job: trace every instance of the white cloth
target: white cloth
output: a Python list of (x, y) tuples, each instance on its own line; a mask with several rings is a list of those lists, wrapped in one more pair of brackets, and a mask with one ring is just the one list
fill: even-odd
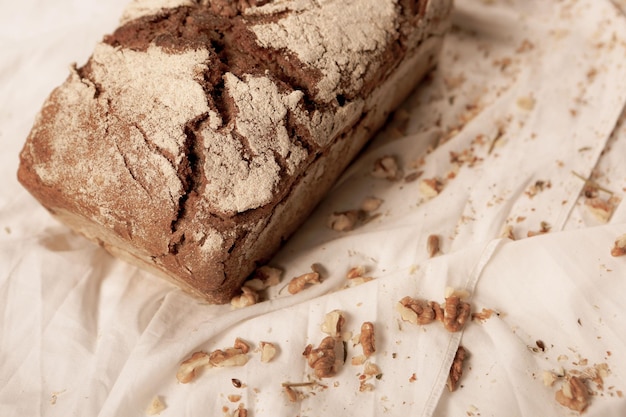
[[(0, 416), (141, 416), (153, 397), (160, 396), (167, 407), (160, 415), (219, 415), (243, 402), (253, 416), (397, 415), (566, 416), (573, 414), (553, 399), (561, 381), (550, 387), (544, 385), (542, 373), (582, 370), (604, 362), (610, 371), (602, 389), (588, 382), (592, 395), (587, 416), (623, 416), (626, 411), (625, 327), (626, 259), (609, 255), (615, 239), (626, 232), (626, 206), (620, 203), (606, 225), (593, 216), (580, 194), (589, 176), (620, 199), (626, 191), (626, 126), (619, 118), (626, 101), (626, 18), (610, 1), (456, 0), (453, 32), (448, 36), (439, 67), (403, 106), (409, 120), (397, 116), (345, 175), (313, 215), (271, 262), (285, 270), (283, 282), (268, 293), (270, 300), (245, 309), (207, 305), (191, 299), (168, 283), (115, 259), (54, 221), (15, 181), (19, 153), (41, 103), (53, 87), (63, 82), (70, 61), (85, 62), (97, 40), (114, 28), (126, 0), (99, 2), (91, 0), (46, 2), (33, 0), (0, 4), (0, 98), (0, 176), (5, 179), (0, 191)], [(375, 389), (360, 393), (358, 376), (364, 367), (350, 365), (350, 358), (360, 354), (360, 347), (348, 342), (348, 363), (301, 402), (289, 403), (280, 383), (307, 381), (312, 373), (301, 353), (307, 344), (318, 345), (325, 313), (338, 308), (346, 314), (346, 330), (358, 334), (363, 320), (375, 323), (377, 351), (371, 360), (379, 366), (383, 376), (369, 380)], [(499, 312), (487, 319), (468, 323), (463, 333), (448, 333), (439, 325), (417, 326), (401, 321), (395, 305), (405, 295), (442, 302), (446, 287), (468, 290), (474, 312), (485, 308)], [(175, 377), (180, 362), (196, 351), (230, 347), (237, 336), (257, 346), (262, 340), (276, 343), (280, 353), (271, 363), (261, 363), (256, 351), (244, 367), (203, 370), (191, 384), (179, 384)], [(338, 234), (325, 226), (331, 212), (357, 208), (367, 195), (384, 199), (377, 218), (351, 232)], [(374, 161), (384, 155), (396, 155), (405, 173), (424, 171), (415, 182), (375, 180), (369, 174)], [(312, 263), (323, 265), (324, 282), (291, 297), (284, 288), (290, 278), (309, 271)], [(470, 352), (458, 390), (448, 394), (444, 385), (459, 343)], [(346, 290), (346, 270), (357, 265), (366, 266), (373, 281)], [(420, 189), (421, 179), (442, 178), (444, 185), (440, 194), (428, 200)], [(426, 240), (431, 233), (441, 236), (442, 254), (429, 260)], [(450, 153), (463, 154), (476, 157), (455, 168)], [(528, 232), (540, 230), (542, 221), (551, 228), (547, 234), (526, 239)], [(517, 241), (501, 238), (505, 225), (510, 225)], [(230, 379), (240, 379), (245, 387), (235, 389)], [(239, 402), (228, 401), (231, 393), (243, 396)]]

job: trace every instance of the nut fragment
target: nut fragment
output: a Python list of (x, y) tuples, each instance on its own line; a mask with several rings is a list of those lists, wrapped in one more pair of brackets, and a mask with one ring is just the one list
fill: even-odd
[(280, 281), (282, 270), (272, 267), (266, 265), (260, 267), (256, 269), (253, 276), (243, 285), (257, 291), (261, 291), (271, 286), (277, 285)]
[(561, 389), (556, 392), (555, 398), (558, 403), (572, 410), (582, 413), (587, 407), (589, 403), (589, 394), (586, 385), (582, 380), (575, 376), (570, 376), (564, 383)]
[(332, 337), (339, 337), (341, 334), (343, 326), (345, 323), (345, 318), (340, 310), (333, 310), (325, 315), (325, 319), (321, 326), (321, 331), (327, 334)]
[(320, 277), (319, 273), (315, 272), (309, 272), (311, 273), (306, 273), (297, 277), (293, 278), (290, 282), (288, 286), (288, 290), (290, 294), (296, 294), (302, 291), (306, 286), (314, 284), (320, 284)]
[(437, 311), (440, 310), (439, 305), (434, 302), (429, 302), (422, 300), (416, 299), (406, 296), (398, 303), (397, 308), (401, 315), (402, 320), (410, 322), (414, 324), (425, 325), (430, 323), (437, 318)]
[(313, 348), (311, 344), (307, 345), (303, 354), (307, 359), (308, 364), (314, 371), (315, 376), (319, 378), (325, 378), (334, 376), (337, 372), (335, 348), (336, 344), (335, 338), (327, 335), (321, 342), (318, 348)]
[(231, 305), (235, 308), (242, 308), (250, 306), (256, 304), (259, 300), (259, 294), (253, 289), (246, 285), (241, 288), (242, 294), (231, 299)]
[(367, 269), (363, 266), (357, 266), (352, 268), (351, 268), (346, 275), (347, 280), (348, 279), (353, 279), (361, 277), (365, 274), (366, 270)]
[(431, 178), (427, 179), (424, 179), (420, 182), (419, 187), (420, 192), (427, 198), (432, 198), (438, 195), (443, 189), (443, 183), (440, 179), (436, 178)]
[(447, 387), (450, 392), (454, 392), (458, 387), (459, 380), (462, 376), (463, 372), (463, 365), (465, 360), (467, 356), (467, 353), (464, 347), (459, 346), (456, 353), (452, 364), (450, 370), (447, 381)]
[(236, 350), (237, 349), (241, 350), (242, 353), (248, 353), (250, 349), (250, 346), (243, 340), (239, 338), (236, 338), (236, 339), (233, 346)]
[(371, 172), (371, 175), (376, 178), (389, 180), (390, 181), (395, 181), (401, 178), (402, 174), (395, 156), (387, 155), (380, 158), (375, 161), (374, 166)]
[(368, 197), (363, 200), (363, 201), (361, 205), (361, 210), (365, 211), (366, 212), (372, 212), (378, 209), (379, 209), (383, 202), (383, 200), (379, 198), (373, 197)]
[(205, 352), (198, 351), (200, 352), (194, 352), (190, 358), (182, 362), (177, 372), (176, 377), (178, 381), (185, 384), (191, 382), (195, 378), (197, 369), (206, 366), (210, 366), (210, 359), (209, 355)]
[(248, 415), (247, 409), (242, 405), (244, 404), (240, 404), (237, 409), (233, 415), (233, 417), (247, 417)]
[(235, 348), (228, 348), (224, 350), (219, 349), (211, 352), (210, 357), (210, 362), (212, 366), (219, 367), (227, 367), (242, 366), (246, 364), (248, 360), (248, 356), (239, 349)]
[(381, 371), (378, 365), (375, 364), (368, 361), (368, 362), (365, 363), (363, 374), (367, 376), (371, 377), (373, 376), (375, 377), (381, 374)]
[(463, 302), (458, 296), (454, 295), (453, 296), (447, 297), (443, 309), (443, 324), (446, 329), (451, 332), (456, 332), (462, 329), (470, 315), (471, 309), (469, 303)]
[(340, 232), (345, 232), (353, 230), (361, 222), (366, 218), (366, 213), (362, 210), (350, 210), (346, 211), (340, 212), (335, 212), (330, 215), (328, 222), (328, 226), (333, 230)]
[(537, 180), (535, 183), (528, 187), (526, 191), (524, 193), (531, 199), (537, 195), (539, 193), (547, 189), (551, 188), (551, 183), (548, 179), (548, 181), (541, 180)]
[(436, 256), (441, 253), (440, 250), (440, 239), (438, 235), (432, 234), (428, 236), (427, 243), (427, 251), (430, 258), (432, 258)]
[(626, 234), (619, 236), (618, 238), (615, 242), (614, 246), (611, 251), (611, 255), (615, 257), (623, 256), (626, 255)]
[(593, 198), (589, 198), (585, 200), (585, 204), (593, 215), (597, 217), (601, 222), (606, 223), (610, 220), (615, 209), (621, 200), (617, 196), (612, 196), (611, 198), (605, 199), (598, 197)]
[(276, 346), (272, 343), (268, 342), (260, 342), (261, 356), (261, 362), (266, 363), (271, 361), (275, 356), (277, 352), (277, 350)]
[(375, 351), (375, 332), (373, 323), (369, 322), (364, 322), (361, 326), (361, 331), (359, 339), (363, 352), (363, 355), (368, 359)]
[(145, 412), (146, 415), (151, 416), (157, 415), (164, 411), (166, 407), (165, 405), (159, 396), (155, 396), (148, 407)]

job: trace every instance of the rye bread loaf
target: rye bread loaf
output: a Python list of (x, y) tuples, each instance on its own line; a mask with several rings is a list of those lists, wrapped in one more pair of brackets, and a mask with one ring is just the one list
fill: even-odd
[(22, 151), (18, 177), (22, 184), (60, 221), (104, 247), (110, 253), (170, 279), (189, 292), (216, 304), (228, 301), (255, 267), (266, 262), (316, 205), (353, 158), (435, 62), (449, 21), (450, 0), (138, 0), (129, 5), (117, 30), (98, 44), (84, 67), (72, 66), (68, 79), (51, 93), (38, 117)]

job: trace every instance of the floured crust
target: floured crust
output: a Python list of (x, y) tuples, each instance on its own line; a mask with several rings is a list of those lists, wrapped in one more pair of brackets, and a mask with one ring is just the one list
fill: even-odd
[(27, 189), (59, 219), (114, 254), (174, 280), (186, 290), (212, 302), (226, 302), (256, 265), (267, 260), (308, 214), (363, 145), (436, 60), (451, 5), (449, 0), (418, 2), (388, 0), (326, 1), (323, 6), (312, 0), (238, 1), (134, 0), (125, 13), (120, 28), (97, 45), (89, 62), (81, 68), (72, 68), (68, 80), (49, 96), (23, 149), (18, 177)]

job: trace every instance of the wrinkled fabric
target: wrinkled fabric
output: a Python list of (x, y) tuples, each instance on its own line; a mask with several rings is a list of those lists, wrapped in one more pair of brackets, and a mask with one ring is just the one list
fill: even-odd
[[(114, 28), (126, 2), (60, 1), (51, 4), (34, 0), (0, 5), (0, 96), (4, 97), (0, 110), (0, 174), (5, 179), (0, 194), (0, 416), (141, 416), (156, 395), (167, 406), (161, 415), (221, 415), (243, 404), (253, 416), (398, 415), (437, 416), (460, 415), (567, 416), (573, 413), (554, 400), (564, 378), (547, 387), (543, 375), (582, 372), (602, 363), (608, 371), (601, 387), (590, 380), (587, 416), (621, 416), (625, 413), (626, 337), (623, 330), (626, 259), (609, 254), (616, 238), (626, 233), (626, 164), (626, 127), (622, 110), (626, 102), (626, 17), (609, 0), (505, 1), (456, 0), (453, 31), (447, 37), (439, 66), (405, 103), (307, 221), (270, 263), (284, 270), (282, 282), (266, 292), (267, 301), (243, 309), (207, 305), (189, 297), (170, 284), (114, 258), (53, 220), (15, 180), (19, 152), (40, 105), (53, 87), (63, 82), (70, 61), (85, 62), (97, 40)], [(317, 346), (325, 335), (320, 328), (326, 313), (336, 309), (344, 311), (347, 336), (359, 335), (361, 323), (371, 321), (376, 328), (376, 352), (369, 360), (378, 365), (382, 374), (366, 381), (371, 387), (361, 391), (362, 366), (350, 364), (362, 348), (347, 337), (347, 359), (336, 376), (319, 381), (300, 402), (289, 402), (281, 384), (310, 381), (313, 374), (302, 354), (307, 344)], [(463, 332), (449, 333), (438, 323), (420, 326), (401, 321), (395, 305), (405, 296), (443, 302), (447, 287), (466, 291), (474, 312), (493, 311), (490, 317), (468, 321)], [(230, 347), (238, 336), (254, 346), (244, 367), (204, 369), (190, 384), (179, 384), (175, 377), (180, 363), (194, 353)], [(335, 232), (326, 226), (331, 213), (358, 208), (368, 195), (384, 200), (370, 221), (349, 232)], [(599, 198), (615, 197), (615, 211), (609, 219), (599, 219), (589, 208), (583, 190), (589, 177), (601, 187)], [(392, 182), (370, 176), (375, 161), (388, 154), (396, 157), (405, 176), (419, 178)], [(291, 278), (310, 271), (312, 263), (321, 266), (323, 282), (291, 296), (285, 288)], [(469, 354), (458, 389), (450, 394), (445, 386), (457, 346), (463, 345)], [(349, 287), (345, 274), (353, 266), (364, 266), (372, 281)], [(279, 352), (271, 363), (260, 362), (259, 342), (274, 342)], [(424, 179), (438, 179), (443, 186), (438, 194), (427, 198)], [(439, 235), (441, 254), (429, 258), (428, 236)], [(231, 379), (240, 379), (242, 388), (235, 387)]]

